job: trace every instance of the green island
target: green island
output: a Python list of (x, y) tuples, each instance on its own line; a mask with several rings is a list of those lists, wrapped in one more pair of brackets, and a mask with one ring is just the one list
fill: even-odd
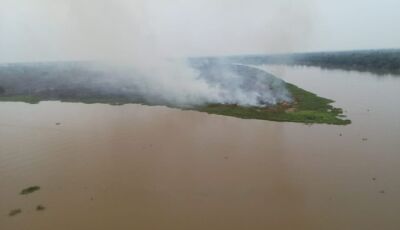
[[(213, 114), (235, 117), (245, 119), (253, 119), (286, 122), (293, 122), (313, 124), (349, 125), (351, 121), (344, 118), (342, 109), (336, 108), (331, 105), (334, 101), (320, 97), (313, 93), (307, 91), (287, 82), (286, 84), (287, 88), (294, 98), (294, 103), (281, 103), (277, 105), (263, 108), (259, 107), (246, 107), (235, 105), (214, 104), (198, 107), (189, 108), (189, 110), (193, 110)], [(114, 105), (135, 104), (139, 102), (135, 101), (131, 101), (123, 98), (114, 97), (116, 98), (96, 98), (66, 99), (58, 100), (64, 102), (75, 102), (89, 104), (94, 104), (96, 103)], [(35, 104), (47, 100), (36, 96), (29, 95), (7, 96), (0, 96), (0, 101), (5, 102), (23, 102), (31, 104)]]
[[(345, 118), (342, 109), (331, 106), (332, 100), (320, 97), (313, 93), (309, 92), (294, 85), (283, 81), (265, 72), (258, 69), (245, 66), (228, 66), (233, 70), (242, 75), (248, 78), (250, 83), (252, 77), (256, 76), (263, 79), (268, 79), (272, 82), (271, 91), (275, 90), (273, 87), (273, 81), (280, 81), (285, 87), (292, 98), (292, 102), (281, 102), (275, 105), (269, 105), (262, 107), (255, 107), (241, 106), (233, 104), (210, 104), (199, 106), (185, 107), (181, 107), (162, 102), (153, 102), (147, 101), (139, 95), (120, 93), (119, 87), (113, 88), (108, 85), (90, 85), (96, 80), (105, 78), (100, 74), (90, 72), (76, 65), (70, 66), (66, 69), (65, 65), (61, 68), (45, 65), (36, 65), (32, 66), (10, 66), (6, 68), (0, 68), (0, 102), (23, 102), (32, 104), (36, 104), (42, 101), (53, 101), (70, 102), (92, 104), (97, 103), (115, 105), (133, 104), (156, 105), (161, 105), (184, 110), (191, 110), (226, 116), (230, 116), (245, 119), (252, 119), (313, 124), (349, 125), (351, 121)], [(205, 73), (204, 77), (209, 77), (207, 72), (214, 67), (206, 66), (201, 66)], [(121, 80), (121, 84), (130, 85), (122, 80)], [(134, 86), (129, 92), (134, 92)], [(115, 77), (115, 82), (119, 79)], [(29, 86), (25, 82), (30, 82)]]

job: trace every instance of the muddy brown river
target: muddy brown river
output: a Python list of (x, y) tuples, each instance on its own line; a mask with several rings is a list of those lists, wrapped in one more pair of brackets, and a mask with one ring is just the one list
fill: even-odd
[[(335, 105), (344, 109), (353, 123), (347, 126), (315, 125), (248, 120), (166, 108), (137, 105), (112, 106), (106, 105), (88, 105), (76, 103), (45, 102), (35, 105), (20, 103), (0, 103), (0, 230), (141, 229), (164, 230), (244, 230), (286, 229), (331, 230), (375, 229), (400, 230), (400, 77), (388, 76), (380, 77), (365, 73), (321, 70), (317, 68), (269, 66), (265, 68), (287, 81), (325, 97), (336, 100)], [(42, 187), (38, 192), (19, 196), (21, 190), (34, 184)], [(22, 209), (21, 214), (11, 217), (7, 214), (14, 209)], [(46, 210), (36, 211), (37, 205), (45, 206)]]

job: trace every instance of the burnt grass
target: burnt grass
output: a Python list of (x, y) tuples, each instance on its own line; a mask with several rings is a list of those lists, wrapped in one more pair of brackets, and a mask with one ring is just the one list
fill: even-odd
[[(36, 104), (42, 101), (55, 101), (85, 103), (89, 104), (96, 103), (115, 105), (131, 104), (162, 105), (177, 108), (176, 106), (168, 104), (162, 101), (148, 101), (140, 95), (135, 94), (135, 86), (130, 84), (126, 78), (113, 77), (119, 84), (111, 84), (106, 81), (107, 77), (100, 72), (88, 71), (84, 63), (67, 62), (67, 63), (23, 64), (13, 64), (0, 66), (0, 102), (22, 102)], [(352, 123), (344, 117), (342, 109), (333, 107), (332, 100), (320, 97), (315, 94), (300, 88), (292, 84), (283, 82), (294, 100), (290, 103), (282, 103), (265, 107), (247, 107), (235, 105), (216, 104), (187, 108), (179, 108), (245, 119), (254, 119), (287, 122), (295, 122), (311, 124), (322, 124), (345, 125)], [(250, 79), (254, 72), (260, 74), (260, 70), (246, 66), (236, 66), (236, 70)], [(27, 194), (39, 190), (38, 185), (23, 190), (20, 194)], [(120, 85), (124, 85), (124, 91), (119, 90)], [(265, 72), (265, 76), (271, 76)]]

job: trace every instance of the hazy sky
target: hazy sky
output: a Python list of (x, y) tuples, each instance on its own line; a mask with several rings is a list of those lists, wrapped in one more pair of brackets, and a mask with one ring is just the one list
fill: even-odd
[(269, 53), (332, 50), (391, 48), (400, 48), (400, 0), (394, 0), (180, 0), (15, 0), (0, 0), (0, 62), (27, 61), (38, 61), (68, 59), (95, 58), (107, 55), (119, 55), (126, 52), (137, 56), (156, 53), (168, 56), (240, 54), (247, 53)]

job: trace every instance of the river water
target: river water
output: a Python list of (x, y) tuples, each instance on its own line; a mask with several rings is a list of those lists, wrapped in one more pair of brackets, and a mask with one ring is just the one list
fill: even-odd
[[(89, 105), (74, 103), (45, 102), (35, 105), (20, 103), (0, 103), (0, 230), (91, 229), (169, 229), (173, 230), (218, 229), (284, 229), (373, 229), (398, 230), (400, 226), (400, 78), (393, 76), (377, 76), (365, 73), (325, 70), (307, 67), (260, 66), (294, 84), (336, 101), (335, 105), (342, 108), (353, 123), (347, 126), (315, 125), (248, 120), (166, 108), (137, 105), (112, 106), (99, 104)], [(41, 190), (24, 196), (18, 194), (22, 189), (34, 185), (40, 186)], [(10, 210), (21, 208), (22, 213), (13, 217), (8, 216)], [(46, 206), (45, 211), (35, 211), (37, 205)]]

